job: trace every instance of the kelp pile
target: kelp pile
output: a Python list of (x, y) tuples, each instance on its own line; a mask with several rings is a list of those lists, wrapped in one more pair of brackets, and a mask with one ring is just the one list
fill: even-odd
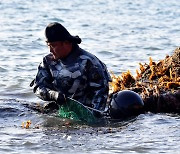
[(180, 113), (180, 47), (176, 48), (172, 56), (167, 55), (164, 60), (160, 60), (159, 62), (154, 62), (152, 58), (150, 56), (149, 60), (149, 64), (143, 64), (139, 63), (140, 68), (136, 72), (136, 76), (134, 77), (130, 72), (130, 71), (125, 72), (118, 76), (117, 76), (112, 73), (112, 80), (110, 88), (111, 90), (111, 94), (112, 94), (125, 89), (132, 90), (140, 94), (143, 99), (145, 106), (145, 110), (147, 111), (158, 112), (169, 112)]

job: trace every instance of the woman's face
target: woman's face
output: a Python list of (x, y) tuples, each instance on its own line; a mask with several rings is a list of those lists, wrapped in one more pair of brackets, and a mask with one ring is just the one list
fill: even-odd
[(54, 42), (48, 42), (47, 45), (49, 46), (50, 50), (50, 51), (52, 54), (55, 60), (62, 59), (66, 57), (70, 52), (67, 47), (67, 42), (63, 41), (58, 41)]

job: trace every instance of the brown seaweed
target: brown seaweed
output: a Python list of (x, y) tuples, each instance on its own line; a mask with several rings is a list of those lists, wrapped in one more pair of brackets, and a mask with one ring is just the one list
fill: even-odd
[(136, 71), (136, 75), (134, 78), (133, 75), (129, 72), (131, 71), (124, 72), (120, 75), (116, 75), (112, 73), (112, 80), (110, 88), (110, 95), (119, 91), (124, 90), (126, 89), (135, 91), (135, 92), (139, 93), (143, 100), (145, 105), (145, 111), (157, 112), (176, 113), (180, 113), (180, 47), (176, 48), (172, 56), (166, 55), (165, 59), (161, 60), (158, 62), (153, 61), (152, 57), (149, 58), (149, 64), (143, 64), (139, 63), (140, 68)]

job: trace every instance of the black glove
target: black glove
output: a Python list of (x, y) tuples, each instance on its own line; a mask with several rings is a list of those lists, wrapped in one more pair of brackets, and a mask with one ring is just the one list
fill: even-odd
[(59, 105), (61, 105), (65, 103), (66, 99), (65, 100), (65, 95), (61, 93), (56, 91), (51, 90), (47, 92), (49, 93), (48, 94), (49, 100), (54, 101)]
[(55, 102), (48, 102), (48, 103), (44, 105), (44, 112), (47, 113), (55, 111), (59, 109), (59, 105)]
[(57, 104), (61, 105), (65, 103), (66, 101), (65, 95), (60, 93), (59, 93), (58, 97), (56, 103), (57, 101)]

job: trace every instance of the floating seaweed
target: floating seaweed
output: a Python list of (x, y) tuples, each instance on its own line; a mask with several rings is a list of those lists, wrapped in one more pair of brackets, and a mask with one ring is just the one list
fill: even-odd
[(31, 123), (31, 121), (29, 120), (25, 122), (22, 122), (22, 128), (24, 128), (28, 129), (30, 127)]

